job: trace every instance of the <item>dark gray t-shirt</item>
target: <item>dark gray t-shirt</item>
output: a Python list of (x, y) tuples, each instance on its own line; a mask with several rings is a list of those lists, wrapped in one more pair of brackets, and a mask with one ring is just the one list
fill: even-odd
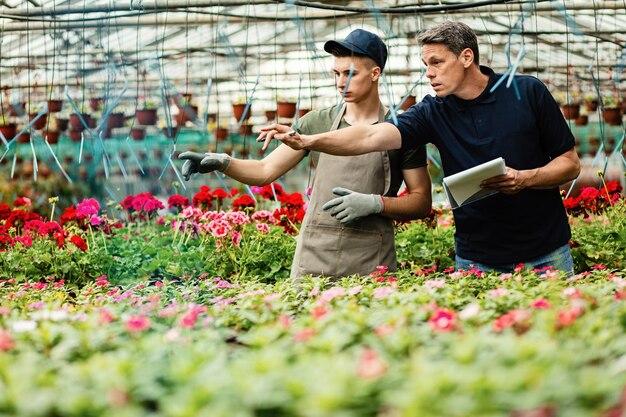
[[(421, 145), (413, 149), (401, 149), (388, 151), (391, 169), (391, 182), (389, 190), (386, 196), (396, 196), (403, 181), (402, 170), (419, 168), (427, 165), (426, 153), (425, 146)], [(337, 115), (339, 106), (336, 105), (329, 108), (319, 110), (315, 110), (308, 113), (299, 120), (298, 129), (302, 134), (315, 134), (329, 131)], [(309, 155), (313, 160), (316, 166), (319, 158), (319, 152), (315, 151), (311, 151)], [(342, 118), (341, 122), (338, 129), (349, 127), (350, 125)], [(389, 111), (384, 117), (389, 117)]]

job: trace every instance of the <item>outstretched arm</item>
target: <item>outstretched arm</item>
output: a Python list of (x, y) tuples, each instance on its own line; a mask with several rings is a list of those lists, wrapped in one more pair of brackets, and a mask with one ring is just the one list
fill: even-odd
[(230, 177), (245, 184), (262, 186), (272, 182), (290, 170), (300, 162), (305, 155), (305, 151), (296, 151), (282, 144), (267, 156), (261, 160), (254, 160), (232, 159), (231, 163), (224, 173)]
[(208, 173), (214, 171), (220, 171), (234, 179), (243, 183), (251, 185), (265, 185), (273, 181), (284, 174), (295, 166), (305, 155), (305, 151), (297, 151), (292, 149), (285, 145), (281, 145), (266, 157), (261, 160), (245, 160), (233, 158), (225, 154), (210, 153), (184, 152), (178, 158), (186, 160), (181, 171), (187, 181), (193, 173)]
[(513, 194), (527, 188), (534, 189), (545, 189), (554, 188), (576, 178), (580, 172), (580, 162), (575, 148), (571, 149), (553, 159), (543, 167), (527, 170), (517, 170), (507, 167), (507, 171), (505, 174), (493, 177), (482, 182), (481, 187), (486, 188), (494, 189), (507, 194)]
[(294, 132), (287, 126), (275, 124), (261, 128), (257, 141), (265, 141), (263, 149), (267, 148), (272, 139), (278, 140), (296, 150), (314, 150), (334, 155), (357, 155), (377, 151), (401, 148), (401, 137), (400, 132), (392, 123), (380, 123), (373, 125), (357, 125), (342, 129), (313, 135), (304, 135)]
[(408, 194), (400, 197), (383, 197), (384, 207), (382, 215), (398, 220), (403, 220), (403, 221), (426, 217), (429, 213), (432, 205), (431, 180), (427, 167), (425, 166), (420, 168), (410, 169), (405, 169), (402, 171)]

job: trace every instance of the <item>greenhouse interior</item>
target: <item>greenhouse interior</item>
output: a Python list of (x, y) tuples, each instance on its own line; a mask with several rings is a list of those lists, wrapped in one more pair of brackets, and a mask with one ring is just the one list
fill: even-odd
[(0, 0), (0, 416), (237, 416), (626, 417), (626, 0)]

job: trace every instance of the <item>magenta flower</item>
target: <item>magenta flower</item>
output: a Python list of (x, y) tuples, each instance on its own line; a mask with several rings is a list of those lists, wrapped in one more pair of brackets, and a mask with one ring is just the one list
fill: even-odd
[(131, 333), (137, 333), (142, 332), (146, 330), (150, 327), (150, 319), (144, 315), (138, 314), (139, 315), (134, 315), (129, 318), (126, 322), (126, 326), (127, 330)]

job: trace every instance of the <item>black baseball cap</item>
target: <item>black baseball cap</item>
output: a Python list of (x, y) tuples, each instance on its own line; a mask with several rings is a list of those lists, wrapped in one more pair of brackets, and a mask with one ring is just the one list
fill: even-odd
[(356, 29), (346, 36), (343, 41), (334, 41), (336, 40), (327, 41), (324, 45), (324, 50), (331, 54), (335, 51), (342, 50), (359, 55), (370, 57), (383, 71), (387, 57), (387, 49), (382, 39), (373, 33), (360, 29)]

